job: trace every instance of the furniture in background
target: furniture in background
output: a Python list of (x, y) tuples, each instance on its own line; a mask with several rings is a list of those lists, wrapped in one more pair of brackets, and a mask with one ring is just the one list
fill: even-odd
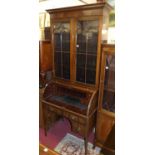
[(45, 26), (44, 31), (45, 40), (49, 40), (50, 42), (51, 38), (51, 37), (50, 33), (51, 35), (50, 31), (50, 27), (46, 27)]
[(115, 153), (115, 45), (109, 44), (103, 44), (102, 50), (101, 63), (101, 70), (100, 81), (99, 90), (98, 107), (97, 114), (96, 133), (96, 145), (97, 145), (103, 148), (103, 153), (107, 154), (108, 155), (114, 155)]
[(51, 51), (51, 45), (50, 40), (41, 40), (43, 41), (39, 41), (39, 83), (41, 84), (39, 84), (41, 88), (43, 88), (47, 82), (51, 80), (51, 74), (52, 66)]
[(42, 101), (44, 90), (44, 88), (40, 88), (39, 91), (39, 127), (42, 128), (43, 128), (43, 118), (42, 105)]
[(87, 147), (89, 132), (93, 130), (95, 126), (96, 115), (98, 99), (98, 91), (100, 71), (100, 67), (101, 45), (103, 22), (104, 26), (108, 20), (109, 11), (111, 10), (111, 6), (106, 3), (97, 3), (95, 4), (84, 5), (78, 6), (58, 9), (46, 10), (50, 14), (51, 24), (51, 43), (52, 51), (51, 56), (52, 76), (52, 80), (46, 85), (44, 93), (42, 102), (43, 112), (43, 117), (45, 133), (46, 135), (50, 124), (51, 125), (57, 121), (60, 118), (66, 117), (70, 121), (72, 130), (81, 134), (85, 141), (85, 155), (87, 155)]
[(44, 88), (46, 83), (51, 80), (52, 61), (51, 60), (51, 45), (50, 40), (40, 40), (39, 43), (39, 127), (43, 127), (43, 120), (42, 107), (42, 103), (41, 101), (43, 96)]

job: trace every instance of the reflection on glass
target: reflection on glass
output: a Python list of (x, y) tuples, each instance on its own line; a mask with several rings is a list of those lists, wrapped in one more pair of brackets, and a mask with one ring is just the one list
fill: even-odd
[(111, 55), (106, 55), (106, 60), (105, 73), (104, 88), (103, 103), (103, 108), (109, 111), (114, 112), (115, 112), (115, 56)]
[(98, 34), (98, 20), (94, 20), (82, 21), (82, 20), (77, 22), (77, 29), (76, 48), (76, 80), (80, 82), (91, 84), (95, 84), (96, 76), (96, 66), (97, 52)]
[(67, 22), (59, 22), (54, 24), (54, 42), (55, 58), (55, 74), (58, 78), (59, 77), (66, 79), (70, 79), (70, 24)]

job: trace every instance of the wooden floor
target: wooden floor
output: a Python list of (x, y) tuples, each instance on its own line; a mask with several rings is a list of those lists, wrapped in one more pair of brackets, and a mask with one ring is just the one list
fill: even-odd
[(39, 144), (39, 155), (61, 155), (59, 154), (58, 153), (54, 151), (49, 149), (43, 145), (41, 144)]

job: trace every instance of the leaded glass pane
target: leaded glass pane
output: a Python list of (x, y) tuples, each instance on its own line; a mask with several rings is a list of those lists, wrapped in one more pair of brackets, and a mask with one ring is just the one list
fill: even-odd
[[(98, 20), (88, 20), (86, 21), (80, 20), (77, 22), (77, 26), (76, 49), (76, 79), (77, 81), (89, 84), (95, 84), (96, 78), (96, 65), (97, 53), (98, 35)], [(80, 77), (81, 76), (83, 77)]]
[(111, 55), (106, 55), (106, 60), (105, 73), (104, 86), (103, 103), (102, 101), (103, 105), (102, 103), (104, 109), (109, 110), (107, 111), (115, 112), (115, 56)]
[(68, 22), (59, 22), (54, 24), (54, 42), (55, 64), (55, 75), (58, 77), (66, 79), (70, 79), (70, 23)]

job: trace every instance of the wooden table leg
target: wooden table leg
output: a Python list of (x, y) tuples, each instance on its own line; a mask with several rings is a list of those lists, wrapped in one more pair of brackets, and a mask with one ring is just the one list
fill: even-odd
[(85, 148), (85, 155), (87, 155), (88, 149), (87, 151), (88, 141), (88, 137), (86, 137), (84, 138)]

